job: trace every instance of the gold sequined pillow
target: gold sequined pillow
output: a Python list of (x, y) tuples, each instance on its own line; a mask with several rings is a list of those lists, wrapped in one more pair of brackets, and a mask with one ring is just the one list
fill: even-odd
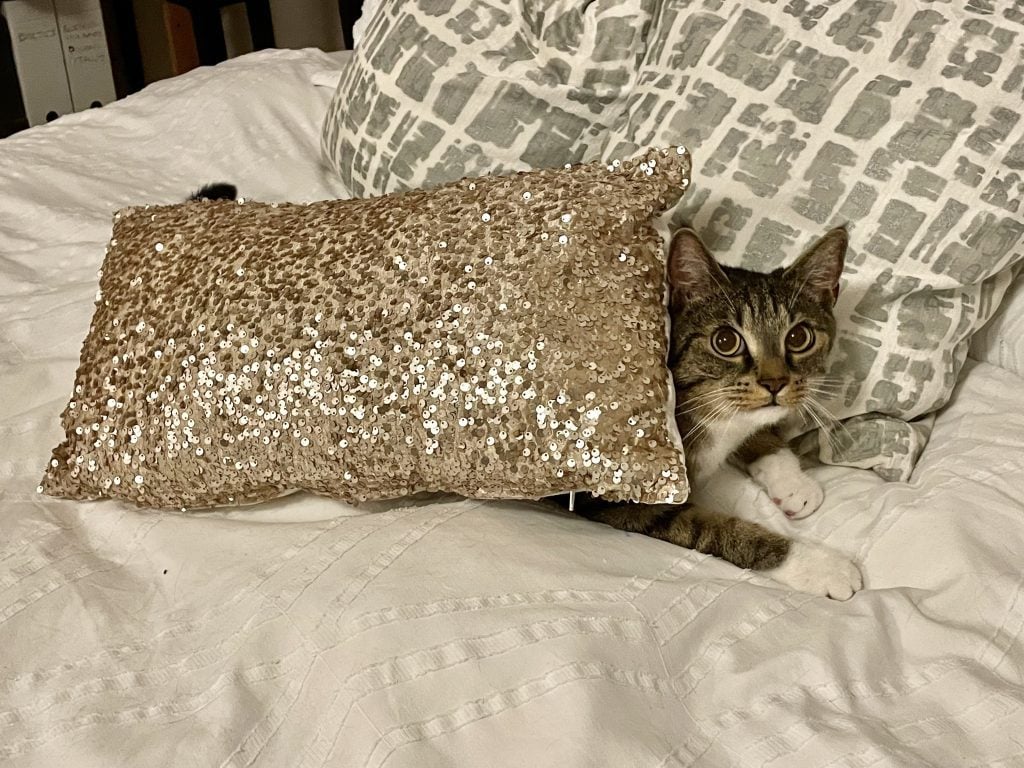
[(253, 502), (301, 489), (349, 500), (391, 498), (423, 491), (448, 491), (476, 497), (537, 497), (585, 488), (613, 498), (650, 501), (686, 498), (684, 459), (670, 428), (670, 390), (666, 364), (663, 246), (652, 218), (674, 202), (688, 183), (689, 156), (682, 149), (654, 150), (621, 165), (594, 164), (472, 180), (385, 197), (301, 205), (211, 202), (128, 209), (118, 213), (101, 275), (100, 296), (63, 421), (66, 438), (55, 450), (39, 490), (73, 499), (122, 498), (145, 506), (190, 508)]

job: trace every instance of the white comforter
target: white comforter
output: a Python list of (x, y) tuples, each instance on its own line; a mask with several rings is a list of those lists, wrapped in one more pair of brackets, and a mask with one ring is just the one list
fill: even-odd
[(588, 766), (1024, 766), (1024, 600), (1021, 564), (1024, 547), (1024, 380), (993, 365), (971, 363), (910, 484), (885, 484), (868, 471), (818, 468), (828, 493), (825, 508), (792, 529), (855, 555), (863, 565), (868, 588), (846, 604), (788, 592), (762, 578), (671, 545), (549, 512), (535, 504), (444, 500), (358, 509), (305, 495), (230, 514), (176, 515), (137, 511), (115, 503), (70, 503), (38, 496), (34, 488), (54, 444), (88, 322), (112, 209), (131, 203), (176, 201), (205, 181), (234, 180), (244, 195), (265, 200), (313, 200), (343, 193), (319, 166), (318, 129), (330, 92), (310, 84), (315, 74), (338, 67), (338, 58), (309, 51), (260, 53), (159, 84), (130, 99), (0, 141), (0, 764), (16, 766)]

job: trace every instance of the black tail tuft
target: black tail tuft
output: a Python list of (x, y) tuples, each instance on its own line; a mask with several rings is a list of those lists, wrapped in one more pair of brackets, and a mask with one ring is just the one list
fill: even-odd
[(204, 186), (190, 196), (189, 200), (235, 200), (237, 197), (237, 189), (234, 185), (227, 183), (212, 183)]

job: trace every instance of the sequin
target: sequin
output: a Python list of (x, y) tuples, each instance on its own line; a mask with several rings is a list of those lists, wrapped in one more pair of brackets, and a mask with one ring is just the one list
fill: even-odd
[(441, 488), (474, 495), (534, 497), (572, 489), (605, 490), (609, 497), (655, 501), (687, 494), (681, 456), (667, 433), (662, 244), (648, 217), (679, 195), (689, 163), (678, 150), (662, 150), (632, 161), (483, 179), (387, 198), (297, 205), (223, 202), (131, 209), (119, 213), (101, 273), (96, 312), (64, 421), (66, 439), (55, 451), (41, 489), (74, 498), (117, 496), (147, 506), (186, 508), (257, 501), (297, 487), (356, 501)]

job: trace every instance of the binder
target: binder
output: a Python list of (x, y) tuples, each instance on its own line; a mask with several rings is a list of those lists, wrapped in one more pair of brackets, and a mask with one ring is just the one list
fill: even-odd
[(78, 111), (106, 104), (116, 99), (116, 94), (101, 8), (98, 0), (53, 0), (63, 49), (64, 62), (74, 111)]
[(0, 9), (6, 17), (11, 37), (13, 54), (29, 126), (39, 125), (74, 110), (73, 106), (56, 14), (51, 0), (9, 0), (0, 5)]
[(101, 9), (99, 0), (6, 0), (0, 7), (7, 20), (11, 36), (13, 53), (29, 126), (39, 125), (67, 113), (103, 105), (117, 98)]

